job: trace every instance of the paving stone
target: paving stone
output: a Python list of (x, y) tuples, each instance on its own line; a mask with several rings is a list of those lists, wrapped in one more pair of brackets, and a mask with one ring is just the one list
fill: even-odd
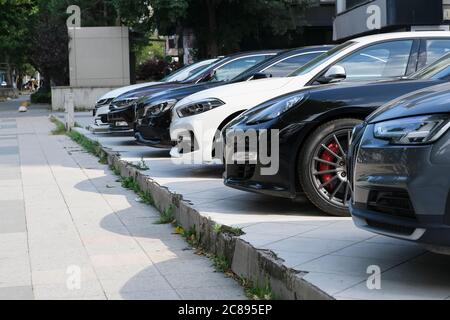
[(130, 278), (118, 279), (105, 279), (101, 280), (102, 285), (105, 291), (108, 295), (112, 295), (118, 292), (122, 294), (137, 292), (167, 291), (174, 290), (170, 285), (165, 278), (160, 275), (156, 275), (143, 277), (138, 275)]
[(244, 292), (237, 296), (236, 295), (237, 284), (236, 287), (216, 287), (202, 288), (202, 290), (182, 289), (177, 289), (178, 295), (179, 293), (183, 300), (227, 300), (246, 299)]
[(16, 233), (25, 232), (26, 230), (25, 214), (24, 203), (22, 200), (7, 200), (5, 201), (0, 201), (0, 206), (3, 210), (0, 210), (0, 234), (11, 233)]
[(173, 273), (165, 275), (167, 280), (173, 288), (177, 289), (189, 289), (196, 290), (205, 288), (216, 287), (226, 287), (231, 286), (235, 287), (235, 283), (230, 282), (231, 279), (220, 273), (210, 272), (204, 272), (200, 273), (196, 272), (190, 273)]
[(175, 290), (161, 290), (159, 291), (152, 291), (130, 292), (122, 292), (118, 294), (108, 295), (108, 299), (113, 300), (180, 300), (180, 297)]
[(80, 285), (80, 289), (74, 288), (72, 289), (68, 287), (66, 283), (62, 284), (42, 285), (37, 285), (33, 286), (34, 293), (36, 300), (55, 300), (76, 299), (80, 299), (93, 296), (98, 296), (103, 294), (103, 289), (98, 281), (94, 281), (90, 282), (82, 282)]
[(382, 272), (397, 265), (396, 261), (372, 258), (359, 258), (331, 255), (327, 255), (299, 265), (295, 268), (302, 271), (327, 273), (339, 275), (341, 274), (349, 276), (362, 277), (368, 275), (367, 271), (370, 266), (378, 266)]
[(5, 147), (0, 146), (0, 157), (3, 156), (13, 155), (17, 155), (19, 152), (19, 148), (16, 146), (11, 146)]
[(267, 246), (265, 248), (276, 251), (278, 250), (295, 252), (300, 253), (306, 253), (329, 254), (336, 251), (344, 248), (353, 244), (353, 241), (345, 241), (339, 240), (331, 241), (327, 239), (317, 239), (298, 237), (294, 237), (274, 243)]
[(419, 263), (410, 263), (401, 265), (386, 272), (381, 275), (381, 290), (369, 290), (365, 282), (337, 294), (340, 298), (346, 298), (373, 299), (406, 300), (437, 299), (445, 299), (450, 296), (450, 289), (448, 285), (450, 282), (450, 276), (447, 271), (447, 269), (443, 269), (442, 266)]
[(5, 288), (0, 287), (0, 300), (34, 300), (34, 296), (33, 291), (31, 286), (19, 286), (17, 287), (3, 287)]

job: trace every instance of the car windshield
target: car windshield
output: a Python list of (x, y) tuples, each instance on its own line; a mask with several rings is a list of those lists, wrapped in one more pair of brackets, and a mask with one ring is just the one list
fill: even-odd
[(204, 68), (201, 69), (194, 73), (191, 73), (191, 75), (183, 81), (189, 82), (194, 81), (205, 72), (208, 70), (212, 70), (220, 63), (221, 63), (224, 58), (217, 60), (214, 63), (210, 64)]
[(416, 80), (433, 80), (446, 79), (450, 78), (450, 54), (448, 54), (443, 57), (437, 61), (430, 65), (424, 68), (409, 76), (409, 79)]
[(288, 76), (293, 77), (303, 75), (309, 72), (339, 54), (344, 50), (353, 45), (357, 43), (353, 41), (349, 41), (336, 47), (323, 54), (312, 60), (308, 63), (298, 69), (290, 75)]
[(213, 63), (217, 62), (217, 59), (211, 59), (202, 61), (189, 65), (185, 66), (169, 75), (163, 79), (162, 78), (162, 82), (172, 82), (183, 81), (192, 76), (192, 75), (205, 70), (206, 68), (210, 67)]

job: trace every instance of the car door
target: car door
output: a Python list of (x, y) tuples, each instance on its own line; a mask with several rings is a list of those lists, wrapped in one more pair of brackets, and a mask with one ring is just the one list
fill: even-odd
[(416, 69), (418, 54), (420, 43), (420, 39), (400, 39), (375, 43), (364, 47), (347, 55), (331, 65), (324, 71), (314, 79), (312, 83), (318, 84), (317, 79), (323, 77), (330, 68), (334, 66), (340, 66), (345, 70), (346, 78), (339, 81), (349, 82), (374, 81), (394, 79), (403, 77), (413, 73)]

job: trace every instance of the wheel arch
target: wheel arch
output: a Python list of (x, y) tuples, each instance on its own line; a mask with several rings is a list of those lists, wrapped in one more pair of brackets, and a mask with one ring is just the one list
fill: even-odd
[[(241, 110), (236, 112), (235, 112), (223, 120), (217, 129), (219, 132), (229, 123), (234, 119), (247, 110)], [(215, 148), (213, 147), (212, 152), (212, 157), (215, 157)], [(213, 146), (215, 142), (216, 136), (215, 136), (213, 140)]]

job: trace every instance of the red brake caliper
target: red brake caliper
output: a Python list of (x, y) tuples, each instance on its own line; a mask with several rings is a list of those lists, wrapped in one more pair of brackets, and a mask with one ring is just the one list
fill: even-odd
[[(330, 162), (335, 162), (335, 157), (327, 150), (325, 150), (320, 157), (322, 160)], [(320, 179), (323, 185), (329, 182), (334, 176), (334, 174), (326, 173), (328, 174), (323, 174), (320, 178)], [(323, 163), (319, 163), (319, 172), (332, 170), (336, 168), (328, 164)], [(339, 150), (339, 147), (337, 143), (332, 143), (327, 146), (332, 152), (338, 154)], [(330, 184), (326, 186), (326, 188), (329, 192), (334, 189), (334, 183), (330, 183)]]

